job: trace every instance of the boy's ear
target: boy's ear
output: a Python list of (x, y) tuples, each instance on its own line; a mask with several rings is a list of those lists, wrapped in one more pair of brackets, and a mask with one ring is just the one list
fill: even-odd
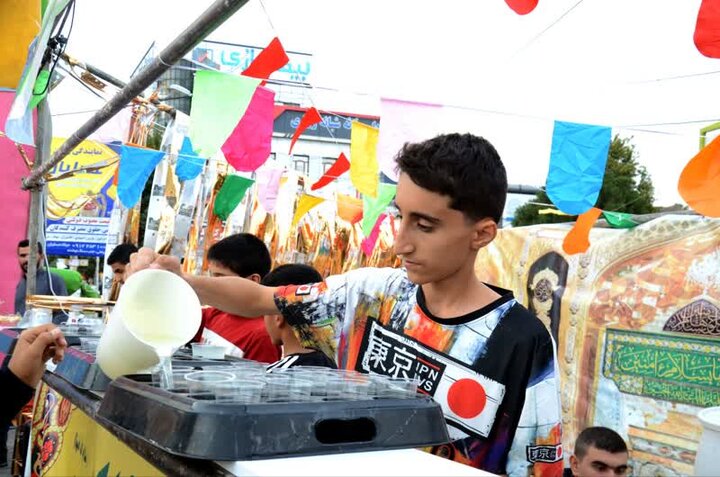
[(473, 228), (473, 236), (471, 244), (472, 249), (476, 251), (486, 246), (495, 239), (496, 235), (497, 235), (498, 225), (492, 218), (484, 218), (475, 222)]
[(247, 279), (259, 284), (260, 283), (262, 279), (259, 274), (256, 273), (246, 277)]
[(278, 329), (282, 329), (286, 327), (287, 325), (286, 321), (282, 315), (273, 315), (272, 319), (274, 324)]

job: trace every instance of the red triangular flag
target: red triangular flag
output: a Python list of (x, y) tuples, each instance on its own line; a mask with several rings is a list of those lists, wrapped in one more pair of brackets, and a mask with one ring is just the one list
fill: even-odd
[(525, 15), (533, 11), (538, 4), (538, 0), (505, 0), (508, 6), (519, 15)]
[(271, 74), (284, 66), (289, 62), (289, 58), (286, 53), (279, 39), (276, 36), (270, 43), (252, 62), (247, 69), (242, 72), (242, 75), (262, 79), (268, 79)]
[(291, 154), (295, 143), (301, 134), (309, 127), (322, 121), (322, 118), (319, 113), (315, 107), (310, 107), (303, 116), (292, 138), (290, 147), (289, 154)]
[(703, 0), (699, 9), (693, 40), (700, 53), (707, 57), (714, 58), (720, 58), (720, 1), (716, 0)]
[(316, 190), (324, 187), (350, 169), (350, 164), (344, 153), (341, 152), (338, 158), (328, 170), (324, 173), (322, 177), (311, 186), (311, 190)]

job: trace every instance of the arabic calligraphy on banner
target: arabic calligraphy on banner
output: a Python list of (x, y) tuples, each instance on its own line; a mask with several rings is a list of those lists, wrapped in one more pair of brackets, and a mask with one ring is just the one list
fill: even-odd
[[(195, 62), (203, 64), (219, 70), (238, 73), (244, 71), (263, 50), (263, 48), (210, 41), (205, 40), (199, 43), (188, 56)], [(290, 61), (279, 70), (273, 73), (269, 78), (273, 79), (298, 83), (309, 83), (312, 67), (312, 55), (304, 53), (287, 52)]]
[(692, 336), (677, 336), (666, 333), (661, 334), (608, 328), (606, 332), (603, 373), (605, 377), (612, 379), (618, 386), (621, 391), (633, 394), (703, 407), (720, 405), (720, 343), (717, 339)]
[[(116, 190), (112, 182), (118, 159), (118, 150), (113, 146), (93, 141), (85, 140), (50, 171), (51, 178), (64, 177), (58, 180), (51, 180), (48, 184), (46, 227), (47, 253), (53, 255), (104, 256), (109, 221), (116, 197)], [(64, 138), (53, 138), (51, 147), (52, 153), (64, 142)]]
[[(322, 121), (323, 122), (309, 126), (302, 135), (308, 136), (347, 140), (349, 141), (351, 137), (351, 129), (353, 121), (358, 121), (362, 123), (376, 128), (379, 127), (379, 118), (348, 116), (341, 117), (334, 115), (321, 113)], [(274, 122), (273, 131), (277, 133), (287, 134), (292, 135), (299, 125), (302, 117), (306, 112), (303, 110), (298, 110), (287, 108), (280, 114), (276, 118)]]

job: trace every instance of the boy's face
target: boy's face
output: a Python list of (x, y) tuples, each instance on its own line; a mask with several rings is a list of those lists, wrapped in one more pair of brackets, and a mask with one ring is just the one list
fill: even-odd
[(571, 456), (570, 461), (572, 473), (576, 477), (610, 477), (625, 476), (629, 470), (628, 461), (628, 452), (611, 453), (591, 446), (587, 450), (586, 454), (581, 458), (576, 457), (575, 455)]
[(280, 331), (279, 324), (283, 319), (281, 315), (264, 315), (265, 327), (271, 340), (272, 344), (276, 346), (280, 346), (283, 344)]
[(497, 224), (489, 218), (471, 222), (461, 211), (450, 208), (450, 198), (424, 189), (417, 185), (405, 174), (401, 174), (398, 182), (396, 204), (402, 217), (401, 225), (395, 243), (395, 252), (402, 257), (409, 278), (413, 283), (420, 284), (438, 282), (450, 277), (464, 267), (473, 266), (477, 251), (493, 240), (497, 231)]

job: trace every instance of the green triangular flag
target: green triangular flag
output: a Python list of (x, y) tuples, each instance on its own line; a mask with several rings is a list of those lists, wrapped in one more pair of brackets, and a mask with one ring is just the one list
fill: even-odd
[(363, 195), (363, 217), (361, 225), (363, 233), (367, 238), (369, 236), (379, 216), (384, 212), (395, 196), (396, 192), (397, 186), (393, 184), (383, 183), (378, 184), (378, 196), (374, 198)]
[(603, 215), (605, 219), (611, 227), (616, 228), (633, 228), (638, 225), (632, 218), (631, 214), (623, 213), (619, 212), (603, 211)]
[(29, 107), (31, 109), (35, 108), (40, 102), (43, 98), (47, 96), (49, 86), (50, 78), (50, 72), (46, 69), (42, 69), (39, 73), (35, 81), (33, 88), (33, 95), (30, 100)]
[(215, 215), (225, 221), (239, 204), (248, 190), (255, 181), (251, 179), (241, 176), (231, 175), (226, 177), (224, 182), (215, 200), (213, 211)]

